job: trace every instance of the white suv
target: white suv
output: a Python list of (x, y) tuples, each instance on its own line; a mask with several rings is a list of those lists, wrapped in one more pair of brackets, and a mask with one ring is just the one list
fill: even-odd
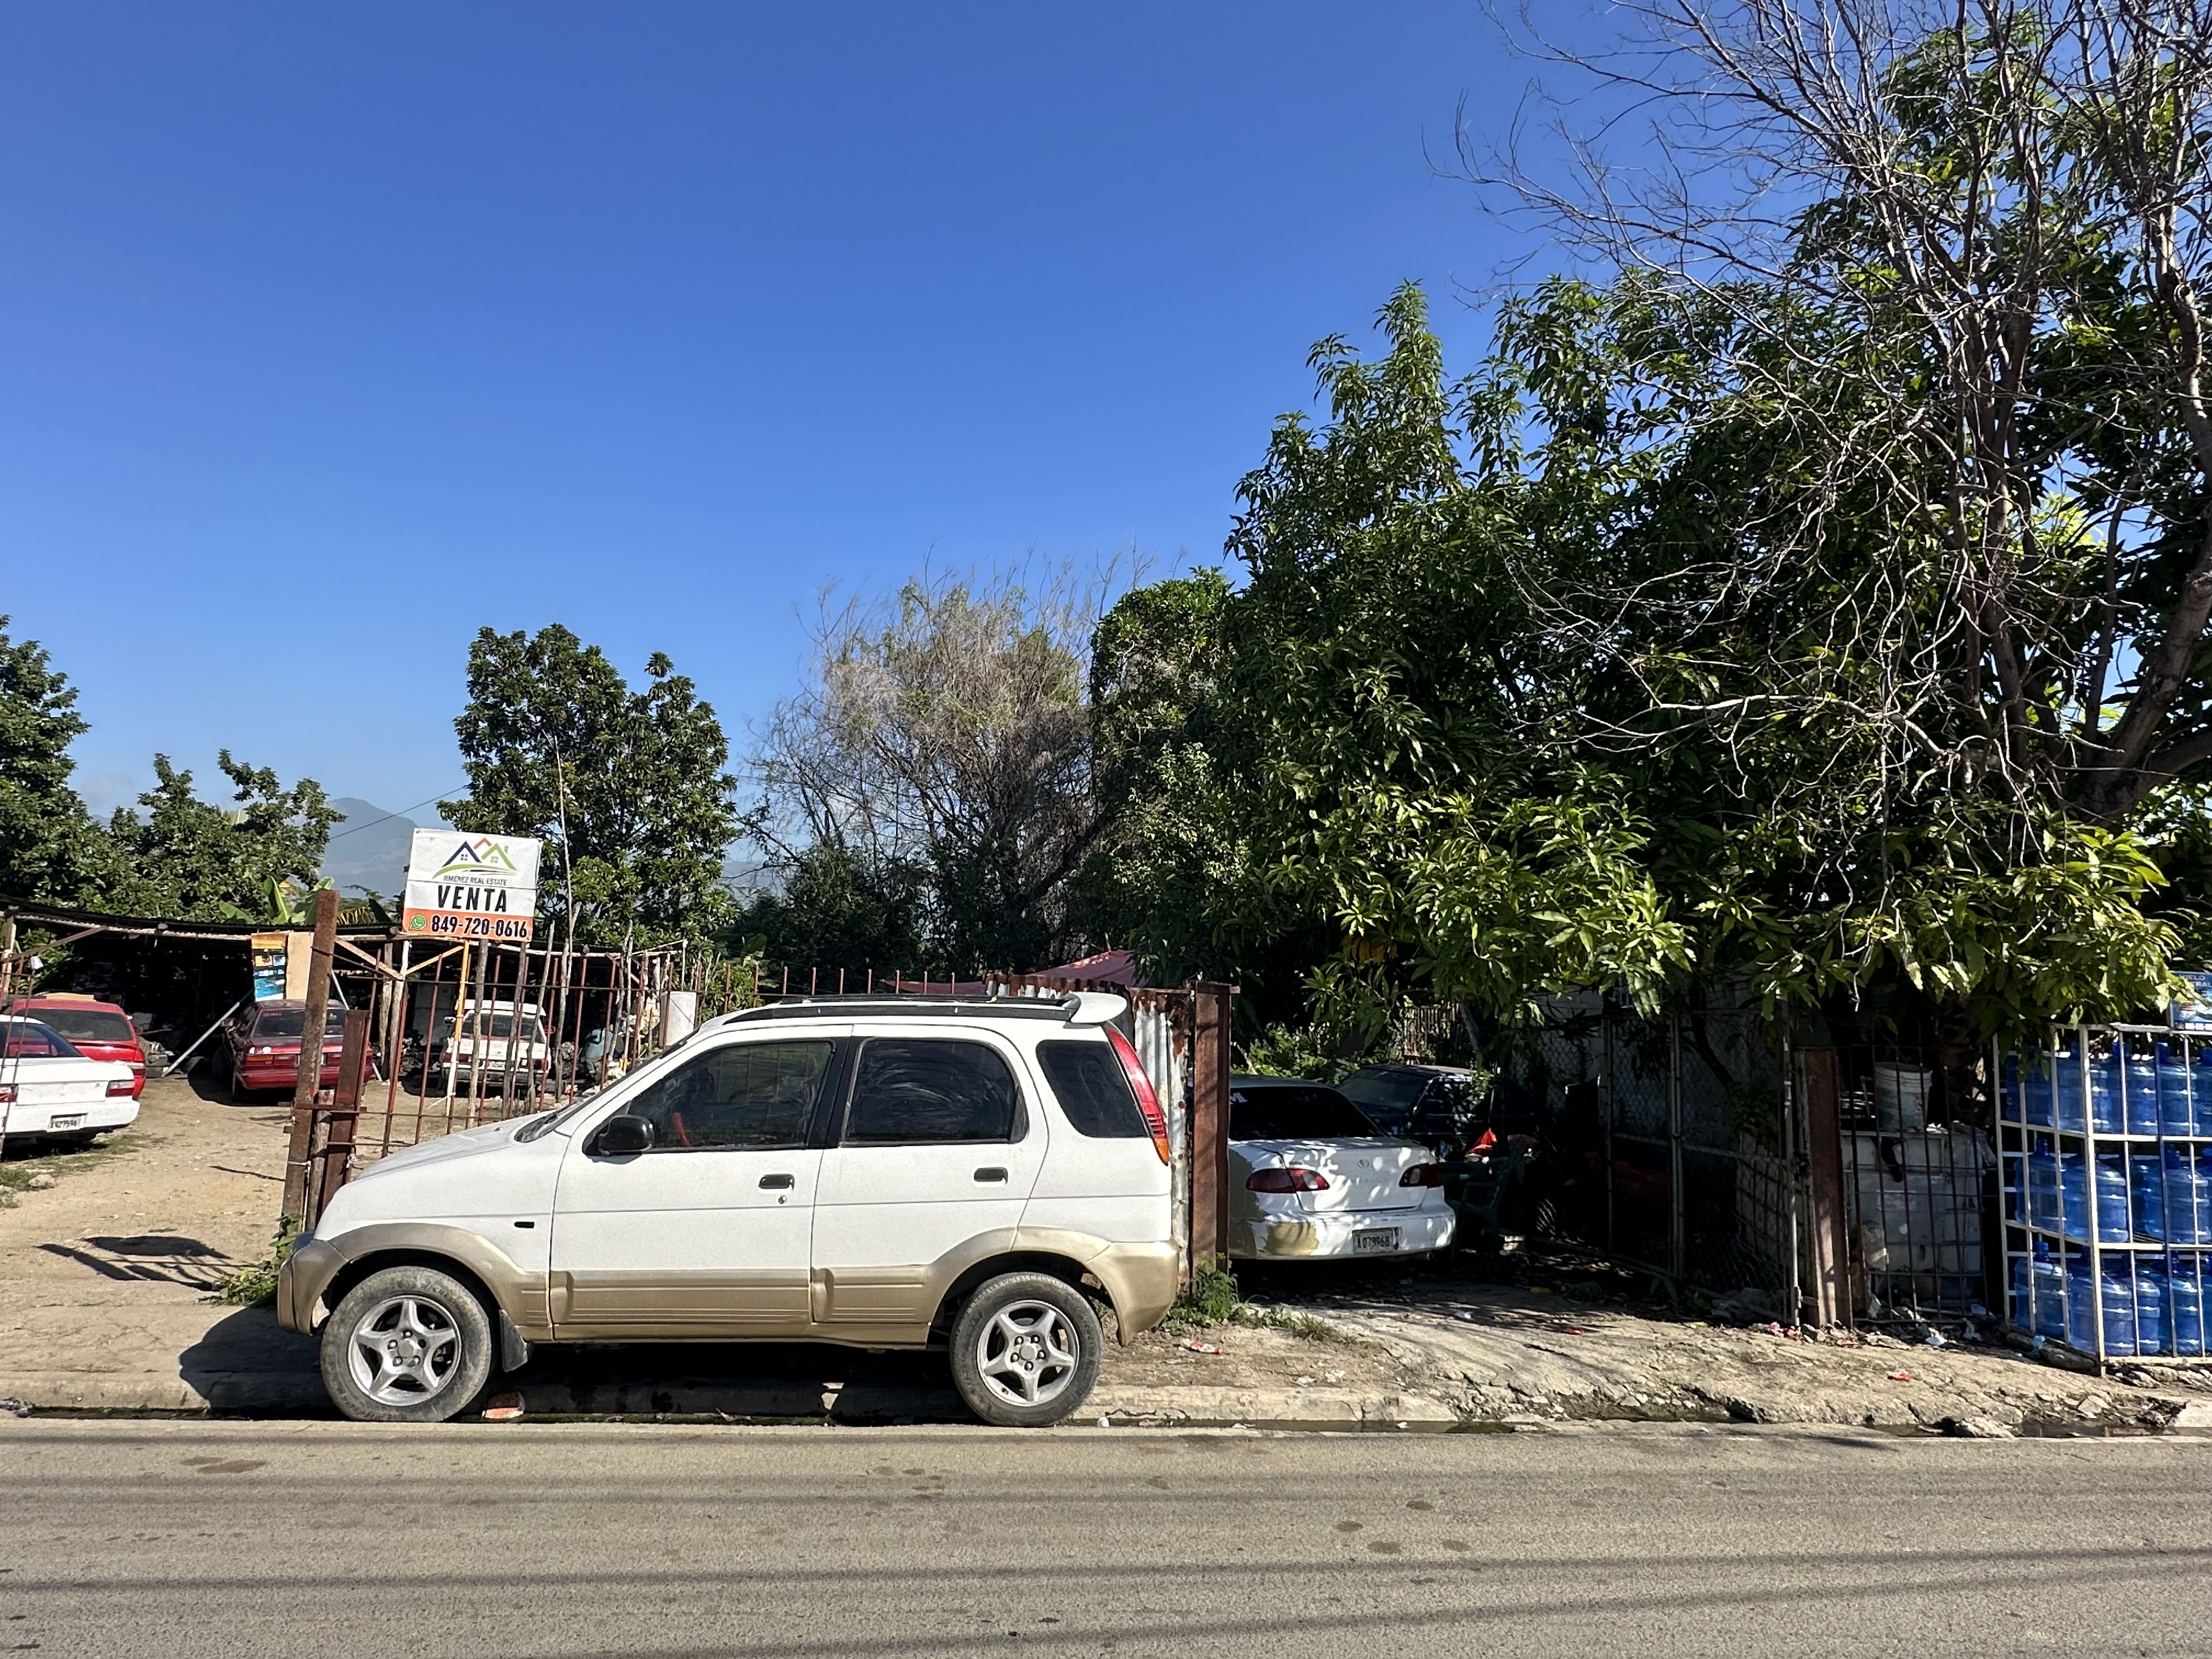
[(453, 1417), (538, 1341), (813, 1340), (872, 1347), (949, 1346), (954, 1382), (979, 1418), (1007, 1426), (1053, 1424), (1080, 1407), (1098, 1373), (1103, 1333), (1091, 1296), (1110, 1302), (1122, 1340), (1158, 1322), (1177, 1291), (1166, 1121), (1133, 1048), (1112, 1024), (1127, 1006), (1119, 996), (1087, 994), (1048, 1000), (806, 999), (722, 1017), (605, 1090), (552, 1112), (457, 1133), (383, 1159), (341, 1188), (283, 1268), (276, 1309), (287, 1328), (322, 1331), (322, 1375), (337, 1408), (356, 1420), (436, 1421)]

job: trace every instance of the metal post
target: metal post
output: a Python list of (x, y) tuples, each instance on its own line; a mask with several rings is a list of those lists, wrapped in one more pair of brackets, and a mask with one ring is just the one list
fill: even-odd
[(1669, 1262), (1671, 1273), (1678, 1283), (1685, 1279), (1686, 1262), (1684, 1177), (1682, 1078), (1680, 1035), (1684, 1015), (1680, 1009), (1671, 1011), (1668, 1018), (1668, 1143), (1670, 1184)]
[(447, 1126), (450, 1130), (451, 1103), (458, 1079), (458, 1045), (467, 995), (473, 943), (464, 942), (456, 983), (456, 992), (447, 1046), (448, 1054), (444, 1094), (447, 1112)]
[(301, 1045), (293, 1104), (294, 1115), (284, 1190), (283, 1213), (289, 1218), (303, 1214), (307, 1194), (307, 1159), (313, 1115), (323, 1063), (331, 967), (334, 952), (339, 899), (334, 889), (323, 889), (316, 894), (313, 943), (302, 1012)]

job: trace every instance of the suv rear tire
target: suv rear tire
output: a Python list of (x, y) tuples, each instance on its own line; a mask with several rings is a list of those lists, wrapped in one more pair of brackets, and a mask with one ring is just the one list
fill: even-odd
[(343, 1416), (357, 1422), (439, 1423), (459, 1414), (482, 1390), (489, 1375), (495, 1347), (491, 1322), (473, 1292), (454, 1277), (432, 1268), (410, 1266), (383, 1269), (367, 1277), (343, 1298), (323, 1330), (319, 1363), (327, 1393)]
[(1057, 1424), (1081, 1407), (1096, 1386), (1104, 1340), (1099, 1320), (1087, 1298), (1060, 1279), (1036, 1272), (1006, 1273), (984, 1283), (966, 1300), (953, 1327), (950, 1352), (953, 1380), (964, 1401), (981, 1420), (998, 1426), (1038, 1427)]

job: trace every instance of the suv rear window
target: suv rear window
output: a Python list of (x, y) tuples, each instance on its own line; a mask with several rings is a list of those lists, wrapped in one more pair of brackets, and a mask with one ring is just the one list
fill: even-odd
[(963, 1041), (884, 1038), (867, 1041), (862, 1048), (842, 1139), (846, 1145), (903, 1145), (1013, 1141), (1026, 1133), (1013, 1075), (1003, 1059), (987, 1044)]
[(1343, 1095), (1333, 1088), (1309, 1084), (1234, 1089), (1231, 1092), (1229, 1139), (1240, 1141), (1316, 1138), (1366, 1138), (1380, 1133), (1374, 1123)]
[(1079, 1133), (1091, 1138), (1149, 1139), (1149, 1133), (1120, 1060), (1107, 1042), (1050, 1040), (1038, 1043), (1036, 1052), (1046, 1077), (1066, 1117)]
[(38, 1009), (36, 1017), (47, 1026), (74, 1042), (123, 1044), (135, 1041), (130, 1022), (120, 1013), (94, 1009), (56, 1007)]

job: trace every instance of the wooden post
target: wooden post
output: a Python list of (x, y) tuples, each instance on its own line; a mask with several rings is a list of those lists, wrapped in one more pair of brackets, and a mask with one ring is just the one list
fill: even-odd
[(335, 889), (324, 889), (316, 894), (315, 919), (308, 974), (305, 987), (300, 1055), (293, 1103), (294, 1113), (283, 1206), (284, 1216), (296, 1218), (304, 1215), (313, 1113), (322, 1071), (331, 969), (334, 952), (339, 899)]
[(1220, 1267), (1228, 1249), (1228, 1133), (1231, 1062), (1230, 1012), (1234, 988), (1218, 982), (1193, 981), (1192, 1106), (1190, 1131), (1191, 1182), (1190, 1255), (1192, 1268)]
[(1804, 1105), (1808, 1204), (1807, 1254), (1814, 1316), (1821, 1328), (1850, 1322), (1852, 1311), (1846, 1278), (1849, 1258), (1841, 1139), (1839, 1075), (1837, 1052), (1833, 1048), (1808, 1048), (1796, 1050), (1798, 1080)]
[(349, 1010), (344, 1016), (338, 1078), (330, 1109), (318, 1114), (324, 1121), (317, 1156), (319, 1164), (308, 1187), (312, 1197), (303, 1216), (307, 1224), (313, 1226), (332, 1195), (349, 1179), (350, 1161), (356, 1140), (361, 1095), (371, 1057), (370, 1016), (367, 1010)]

